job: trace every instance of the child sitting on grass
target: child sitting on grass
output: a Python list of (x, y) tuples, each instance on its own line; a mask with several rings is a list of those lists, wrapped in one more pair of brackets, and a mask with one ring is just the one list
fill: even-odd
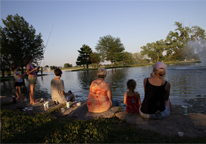
[(141, 104), (140, 95), (139, 93), (134, 91), (134, 90), (136, 87), (136, 82), (132, 79), (131, 79), (127, 81), (127, 87), (129, 91), (127, 91), (124, 95), (124, 104), (126, 104), (126, 112), (131, 113), (139, 113), (139, 108)]
[(57, 68), (54, 71), (54, 72), (56, 76), (56, 78), (52, 79), (51, 82), (51, 97), (55, 104), (61, 103), (64, 104), (68, 101), (73, 101), (71, 102), (75, 101), (75, 100), (74, 93), (73, 95), (71, 91), (70, 91), (67, 93), (63, 92), (65, 91), (64, 82), (64, 81), (59, 78), (62, 76), (62, 72), (61, 69)]
[(16, 97), (17, 100), (21, 99), (22, 100), (23, 99), (21, 91), (21, 87), (24, 83), (22, 77), (27, 74), (25, 73), (21, 75), (19, 74), (18, 70), (18, 66), (17, 65), (13, 65), (11, 68), (11, 69), (13, 72), (14, 77), (15, 81), (15, 90), (17, 98)]

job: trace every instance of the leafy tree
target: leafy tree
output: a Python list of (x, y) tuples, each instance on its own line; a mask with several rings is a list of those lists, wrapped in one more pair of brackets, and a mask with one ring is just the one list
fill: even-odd
[(67, 68), (72, 67), (72, 64), (66, 63), (64, 64), (64, 68)]
[(90, 55), (90, 59), (92, 63), (96, 64), (96, 68), (98, 64), (99, 64), (101, 60), (100, 54), (95, 52), (92, 52)]
[(133, 53), (132, 56), (135, 62), (136, 65), (137, 62), (140, 63), (143, 61), (143, 55), (140, 53)]
[(47, 64), (45, 67), (49, 68), (49, 66)]
[(55, 66), (50, 66), (50, 69), (53, 70), (59, 67)]
[(22, 74), (23, 72), (23, 68), (25, 65), (24, 60), (25, 62), (26, 55), (30, 54), (33, 55), (34, 59), (34, 63), (37, 63), (41, 56), (42, 58), (44, 45), (43, 44), (42, 36), (41, 34), (35, 35), (36, 31), (31, 24), (29, 27), (29, 23), (25, 21), (25, 19), (17, 14), (15, 16), (9, 15), (8, 15), (6, 19), (2, 19), (3, 23), (6, 26), (1, 29), (1, 41), (4, 43), (1, 43), (1, 50), (7, 53), (2, 53), (3, 57), (7, 57), (9, 62), (18, 65), (22, 70)]
[(112, 66), (115, 61), (120, 61), (122, 60), (123, 52), (125, 49), (123, 45), (120, 40), (120, 38), (115, 38), (110, 35), (105, 35), (107, 36), (101, 37), (100, 38), (96, 47), (96, 49), (101, 55), (103, 61), (106, 60), (110, 61)]
[(5, 33), (2, 32), (2, 30), (3, 30), (1, 26), (0, 27), (0, 34), (1, 32), (0, 38), (0, 42), (1, 40), (0, 45), (0, 53), (1, 51), (0, 56), (0, 69), (2, 73), (2, 77), (4, 77), (4, 72), (10, 68), (11, 67), (11, 63), (10, 59), (11, 55), (9, 53), (9, 49), (3, 48), (2, 45), (6, 45), (4, 44), (8, 42), (7, 41)]
[(201, 28), (198, 26), (192, 26), (191, 31), (191, 39), (194, 40), (198, 40), (205, 39), (206, 40), (205, 30)]
[(132, 53), (125, 51), (127, 52), (123, 52), (123, 57), (122, 62), (126, 64), (134, 64), (134, 61)]
[(84, 44), (80, 49), (79, 51), (78, 49), (79, 55), (76, 62), (77, 65), (82, 65), (86, 64), (88, 70), (88, 65), (92, 63), (90, 57), (90, 56), (92, 52), (91, 48), (88, 46)]
[(146, 46), (142, 46), (141, 49), (142, 49), (141, 53), (142, 55), (146, 55), (151, 58), (153, 62), (161, 61), (163, 60), (163, 56), (162, 52), (163, 53), (165, 49), (165, 43), (161, 38), (161, 40), (151, 43), (146, 44)]

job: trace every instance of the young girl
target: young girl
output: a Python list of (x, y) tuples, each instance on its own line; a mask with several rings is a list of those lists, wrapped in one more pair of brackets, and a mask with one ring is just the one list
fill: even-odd
[(23, 99), (21, 91), (21, 86), (24, 84), (23, 81), (22, 77), (27, 74), (25, 73), (22, 75), (19, 74), (18, 70), (18, 66), (17, 65), (13, 65), (11, 68), (11, 69), (13, 72), (14, 77), (15, 81), (15, 88), (17, 99), (18, 100), (19, 99)]
[(141, 104), (140, 95), (139, 93), (134, 91), (134, 90), (136, 87), (136, 83), (133, 79), (129, 79), (131, 80), (128, 80), (127, 85), (127, 87), (129, 91), (127, 91), (124, 95), (124, 104), (128, 104), (126, 106), (126, 112), (131, 113), (139, 113), (139, 108)]
[(38, 67), (36, 67), (34, 68), (31, 64), (33, 61), (33, 57), (31, 55), (27, 55), (26, 62), (25, 60), (27, 71), (28, 77), (28, 81), (30, 85), (30, 90), (29, 94), (30, 98), (30, 104), (35, 105), (33, 104), (39, 103), (35, 101), (34, 96), (34, 90), (36, 82), (37, 77), (36, 73), (38, 73)]

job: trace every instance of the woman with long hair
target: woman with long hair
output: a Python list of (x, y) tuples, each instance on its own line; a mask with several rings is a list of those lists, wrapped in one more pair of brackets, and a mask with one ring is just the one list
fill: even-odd
[(32, 65), (33, 60), (33, 56), (29, 55), (27, 55), (25, 62), (26, 63), (26, 67), (27, 71), (26, 70), (28, 77), (28, 81), (30, 85), (29, 98), (30, 96), (30, 104), (34, 105), (35, 104), (39, 102), (35, 101), (34, 96), (34, 90), (36, 82), (37, 76), (36, 72), (37, 74), (38, 72), (38, 67), (35, 67), (35, 69)]

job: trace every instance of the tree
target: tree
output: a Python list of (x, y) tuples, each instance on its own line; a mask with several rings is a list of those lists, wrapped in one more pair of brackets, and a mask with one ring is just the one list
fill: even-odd
[(123, 52), (123, 57), (122, 62), (128, 64), (134, 64), (134, 60), (132, 54), (132, 53), (125, 51), (127, 52)]
[(198, 40), (205, 39), (206, 40), (205, 30), (201, 28), (198, 26), (192, 26), (191, 31), (191, 39), (194, 40)]
[(1, 41), (3, 41), (3, 43), (1, 43), (1, 49), (2, 51), (6, 51), (8, 53), (3, 53), (1, 54), (5, 57), (10, 56), (8, 57), (8, 61), (21, 67), (23, 74), (23, 68), (25, 65), (24, 61), (27, 55), (30, 54), (34, 57), (34, 63), (36, 63), (37, 65), (38, 59), (39, 61), (42, 56), (44, 47), (41, 32), (37, 35), (35, 35), (36, 31), (31, 24), (29, 27), (29, 23), (25, 21), (25, 19), (17, 14), (14, 16), (10, 15), (9, 14), (5, 20), (3, 18), (2, 20), (5, 27), (1, 29)]
[(47, 64), (45, 67), (49, 68), (49, 66)]
[(141, 63), (143, 59), (143, 55), (140, 53), (133, 53), (132, 56), (136, 64), (137, 62), (140, 63)]
[(163, 56), (162, 52), (163, 53), (165, 49), (165, 43), (161, 38), (161, 40), (151, 43), (147, 43), (146, 46), (142, 46), (141, 49), (142, 49), (141, 53), (142, 55), (146, 55), (151, 58), (153, 62), (161, 61), (163, 60)]
[(72, 67), (72, 64), (66, 63), (64, 64), (64, 68), (67, 68)]
[(90, 55), (90, 59), (92, 63), (96, 64), (96, 68), (98, 64), (99, 64), (101, 60), (100, 54), (95, 52), (92, 52)]
[(88, 70), (88, 65), (91, 64), (90, 56), (92, 52), (91, 48), (88, 46), (84, 44), (80, 49), (79, 51), (78, 49), (79, 55), (77, 59), (76, 64), (77, 65), (82, 65), (86, 64)]
[(120, 61), (122, 60), (123, 52), (125, 49), (123, 45), (120, 40), (120, 38), (115, 38), (110, 35), (106, 35), (108, 36), (100, 37), (100, 38), (96, 47), (96, 49), (101, 55), (103, 61), (106, 60), (110, 61), (112, 66), (115, 61)]

